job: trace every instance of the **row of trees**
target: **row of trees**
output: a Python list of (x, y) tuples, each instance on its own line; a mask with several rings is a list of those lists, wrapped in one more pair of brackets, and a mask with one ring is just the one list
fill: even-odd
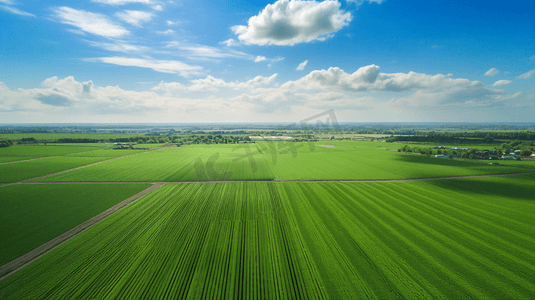
[(10, 140), (1, 140), (0, 143), (0, 148), (12, 146), (10, 145), (13, 145), (13, 142)]

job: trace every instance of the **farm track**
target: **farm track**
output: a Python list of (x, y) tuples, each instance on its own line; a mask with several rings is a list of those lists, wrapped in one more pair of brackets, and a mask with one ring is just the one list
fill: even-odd
[(164, 184), (162, 183), (154, 183), (153, 185), (121, 202), (113, 206), (105, 211), (82, 223), (53, 239), (45, 243), (31, 251), (7, 263), (0, 267), (0, 281), (8, 277), (32, 263), (43, 256), (71, 239), (80, 234), (119, 210), (158, 188)]

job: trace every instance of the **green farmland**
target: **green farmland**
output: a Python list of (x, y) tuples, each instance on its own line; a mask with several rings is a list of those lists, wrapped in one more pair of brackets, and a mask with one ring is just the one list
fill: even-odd
[[(401, 153), (376, 148), (386, 143), (347, 142), (299, 143), (262, 143), (234, 145), (195, 145), (164, 149), (86, 168), (43, 179), (47, 181), (186, 181), (209, 180), (270, 180), (274, 179), (295, 180), (366, 180), (416, 178), (513, 173), (527, 171), (516, 167), (489, 165), (485, 162), (478, 162), (462, 160), (439, 159), (432, 157)], [(328, 148), (321, 144), (326, 144), (335, 148)]]
[(148, 187), (148, 184), (83, 184), (79, 185), (65, 184), (41, 184), (37, 185), (13, 185), (0, 188), (0, 237), (2, 244), (0, 251), (0, 265), (7, 263), (92, 217)]
[(0, 163), (14, 161), (20, 161), (35, 158), (53, 156), (59, 156), (72, 154), (82, 152), (96, 150), (99, 148), (93, 147), (67, 146), (57, 146), (25, 145), (23, 146), (13, 146), (4, 148), (0, 148)]
[(0, 299), (17, 299), (80, 298), (87, 299), (143, 298), (192, 299), (416, 299), (532, 299), (535, 292), (535, 224), (532, 219), (535, 214), (534, 178), (532, 174), (502, 178), (487, 178), (408, 182), (356, 183), (195, 183), (167, 184), (103, 221), (17, 273), (0, 282)]

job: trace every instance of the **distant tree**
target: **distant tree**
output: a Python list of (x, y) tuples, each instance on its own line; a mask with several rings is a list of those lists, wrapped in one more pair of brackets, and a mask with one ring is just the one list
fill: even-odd
[(494, 139), (491, 135), (487, 134), (483, 139), (483, 143), (493, 143), (494, 141)]
[(528, 157), (531, 156), (532, 152), (530, 150), (526, 149), (525, 149), (520, 152), (520, 156), (524, 157)]

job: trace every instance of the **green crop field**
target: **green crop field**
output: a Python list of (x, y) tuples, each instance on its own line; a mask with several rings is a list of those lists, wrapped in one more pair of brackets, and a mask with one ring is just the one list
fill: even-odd
[(0, 183), (6, 183), (15, 182), (49, 174), (74, 168), (105, 160), (110, 159), (107, 157), (74, 157), (68, 156), (66, 157), (50, 157), (37, 160), (0, 165)]
[(161, 143), (157, 144), (138, 144), (132, 146), (135, 148), (153, 148), (160, 147), (166, 145), (165, 143)]
[(92, 217), (148, 187), (148, 184), (79, 184), (75, 185), (69, 184), (41, 184), (37, 185), (13, 185), (0, 188), (0, 239), (2, 243), (0, 250), (0, 266), (18, 257), (61, 234)]
[[(173, 181), (220, 180), (280, 179), (291, 180), (313, 179), (320, 180), (341, 180), (362, 179), (366, 180), (437, 177), (467, 175), (496, 174), (522, 172), (526, 170), (509, 166), (491, 166), (487, 162), (444, 159), (396, 152), (376, 148), (386, 143), (360, 142), (351, 141), (347, 142), (294, 143), (270, 143), (266, 142), (232, 145), (194, 145), (163, 149), (144, 154), (94, 166), (87, 168), (47, 178), (46, 181)], [(335, 148), (320, 147), (331, 144)]]
[(0, 299), (89, 298), (93, 299), (138, 298), (197, 299), (416, 299), (531, 299), (535, 292), (535, 225), (532, 220), (535, 213), (535, 177), (531, 174), (504, 178), (480, 178), (409, 182), (355, 183), (195, 183), (167, 184), (116, 213), (0, 283)]
[(4, 148), (0, 148), (0, 163), (3, 162), (15, 161), (24, 160), (35, 158), (53, 156), (59, 156), (82, 152), (85, 152), (100, 149), (95, 147), (68, 146), (64, 146), (24, 145), (19, 146), (13, 146)]

